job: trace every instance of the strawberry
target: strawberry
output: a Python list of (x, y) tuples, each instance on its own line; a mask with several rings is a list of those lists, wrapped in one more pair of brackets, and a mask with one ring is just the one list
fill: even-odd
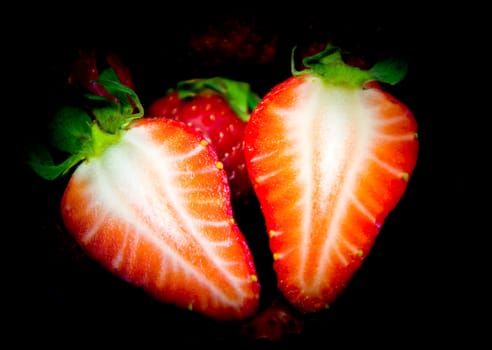
[(244, 144), (243, 139), (245, 127), (249, 119), (251, 110), (256, 106), (260, 99), (257, 94), (251, 91), (249, 84), (242, 82), (219, 77), (205, 79), (197, 79), (182, 81), (178, 83), (176, 88), (170, 90), (163, 96), (152, 102), (146, 109), (146, 116), (151, 117), (166, 117), (180, 121), (192, 127), (203, 134), (203, 136), (215, 149), (228, 177), (233, 204), (247, 202), (252, 190), (244, 159)]
[(96, 49), (87, 50), (79, 49), (78, 51), (76, 60), (72, 70), (68, 78), (68, 84), (72, 86), (79, 86), (91, 93), (100, 96), (111, 97), (101, 84), (97, 82), (100, 72), (100, 68), (112, 68), (116, 74), (119, 80), (122, 84), (135, 91), (135, 86), (132, 73), (127, 65), (123, 61), (119, 55), (112, 51), (108, 51), (103, 53), (96, 51)]
[(89, 111), (77, 106), (63, 107), (53, 120), (53, 146), (71, 155), (58, 165), (40, 152), (32, 152), (30, 166), (44, 179), (55, 179), (72, 171), (61, 200), (61, 215), (65, 227), (87, 254), (109, 271), (134, 286), (141, 288), (160, 301), (188, 309), (219, 320), (231, 320), (242, 319), (252, 315), (258, 307), (260, 287), (252, 255), (242, 233), (234, 220), (226, 174), (212, 146), (197, 132), (180, 122), (164, 118), (142, 118), (144, 112), (138, 97), (133, 91), (119, 82), (113, 70), (102, 73), (97, 83), (104, 87), (116, 100), (90, 94), (88, 103), (94, 102), (95, 107)]
[(300, 334), (304, 327), (304, 319), (293, 310), (285, 302), (275, 298), (268, 307), (262, 310), (244, 323), (241, 328), (240, 333), (247, 337), (259, 340), (265, 340), (275, 342), (282, 340), (293, 334)]
[(275, 58), (278, 48), (278, 36), (267, 32), (256, 20), (246, 18), (240, 19), (225, 18), (223, 21), (219, 19), (219, 23), (211, 24), (204, 31), (192, 36), (189, 41), (190, 48), (194, 56), (198, 56), (199, 62), (203, 65), (225, 65), (232, 62), (238, 62), (244, 64), (266, 64), (270, 62)]
[(319, 311), (330, 306), (342, 292), (371, 250), (386, 218), (403, 196), (416, 163), (418, 152), (417, 123), (410, 109), (384, 89), (385, 84), (394, 85), (406, 75), (406, 66), (392, 59), (377, 63), (369, 71), (345, 64), (339, 48), (328, 43), (324, 51), (304, 59), (305, 70), (297, 71), (292, 67), (292, 75), (276, 85), (266, 94), (252, 113), (245, 131), (245, 157), (248, 170), (265, 219), (278, 287), (288, 301), (303, 313)]

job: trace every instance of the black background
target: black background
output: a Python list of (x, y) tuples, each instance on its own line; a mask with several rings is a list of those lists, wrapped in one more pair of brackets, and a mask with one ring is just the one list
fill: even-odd
[[(347, 12), (331, 13), (291, 9), (288, 15), (251, 9), (231, 9), (210, 15), (199, 11), (178, 15), (173, 11), (148, 11), (119, 16), (99, 12), (94, 8), (77, 17), (65, 14), (56, 20), (39, 18), (30, 28), (27, 40), (19, 40), (9, 56), (19, 68), (13, 86), (16, 116), (12, 122), (21, 130), (16, 140), (18, 150), (38, 136), (45, 121), (62, 102), (64, 85), (78, 48), (98, 48), (117, 52), (132, 71), (138, 93), (144, 106), (180, 80), (219, 75), (250, 82), (252, 89), (262, 95), (290, 74), (290, 51), (294, 45), (304, 45), (317, 40), (331, 40), (340, 46), (370, 60), (396, 56), (409, 62), (409, 72), (404, 80), (389, 90), (413, 111), (419, 125), (420, 151), (418, 162), (404, 197), (387, 219), (371, 253), (336, 304), (330, 310), (306, 317), (304, 331), (273, 344), (242, 337), (238, 333), (241, 324), (231, 323), (222, 324), (158, 303), (110, 275), (84, 256), (59, 225), (58, 208), (64, 183), (49, 183), (36, 177), (16, 159), (21, 171), (10, 182), (20, 181), (13, 203), (16, 224), (12, 230), (16, 239), (12, 246), (9, 271), (6, 287), (14, 296), (8, 308), (14, 311), (10, 323), (30, 337), (19, 337), (19, 341), (32, 338), (49, 345), (98, 341), (110, 344), (127, 344), (134, 341), (165, 347), (170, 344), (274, 346), (320, 344), (329, 345), (409, 345), (453, 343), (464, 339), (471, 341), (461, 324), (466, 322), (470, 302), (461, 294), (461, 286), (475, 283), (456, 257), (462, 254), (454, 244), (463, 233), (471, 228), (465, 218), (472, 206), (468, 199), (465, 175), (469, 160), (463, 146), (467, 141), (467, 127), (448, 109), (453, 97), (452, 80), (446, 80), (450, 65), (450, 43), (455, 41), (461, 31), (449, 22), (435, 23), (435, 14), (420, 13), (402, 17), (375, 11), (354, 17)], [(271, 62), (261, 65), (232, 59), (216, 64), (205, 63), (189, 46), (190, 39), (232, 18), (254, 24), (261, 35), (278, 38), (277, 54)], [(261, 216), (254, 208), (237, 214), (248, 238), (261, 245), (264, 240), (250, 236), (262, 231)], [(268, 268), (263, 267), (265, 276), (265, 293), (276, 293)], [(255, 247), (261, 254), (265, 254), (263, 247)]]

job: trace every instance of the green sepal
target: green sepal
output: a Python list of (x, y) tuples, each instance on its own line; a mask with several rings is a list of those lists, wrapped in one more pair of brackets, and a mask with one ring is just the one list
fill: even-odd
[(372, 81), (376, 81), (393, 85), (401, 81), (407, 73), (408, 69), (407, 63), (401, 60), (393, 59), (389, 59), (376, 63), (370, 70), (365, 70), (348, 64), (344, 62), (341, 49), (329, 43), (325, 49), (318, 53), (309, 57), (304, 58), (302, 62), (306, 69), (299, 71), (295, 70), (294, 59), (294, 48), (292, 52), (291, 63), (291, 70), (293, 75), (297, 76), (305, 74), (313, 74), (321, 77), (328, 84), (339, 85), (343, 85), (356, 88), (361, 87), (365, 84)]
[(391, 58), (377, 63), (370, 69), (370, 71), (375, 80), (393, 85), (394, 85), (401, 81), (406, 75), (408, 71), (408, 66), (407, 62)]
[(92, 94), (87, 94), (87, 98), (95, 102), (95, 106), (92, 108), (92, 112), (99, 123), (102, 129), (110, 133), (115, 133), (119, 130), (128, 126), (131, 121), (139, 118), (144, 115), (144, 109), (137, 95), (132, 89), (121, 83), (113, 69), (107, 69), (101, 73), (100, 77), (96, 82), (102, 85), (113, 98), (112, 99)]
[(72, 168), (79, 163), (85, 158), (83, 154), (79, 153), (71, 155), (61, 163), (55, 164), (51, 155), (51, 154), (45, 146), (41, 145), (37, 145), (32, 148), (28, 155), (27, 163), (38, 175), (47, 180), (53, 180), (67, 173)]
[(207, 89), (214, 91), (222, 95), (227, 101), (239, 119), (245, 122), (249, 121), (251, 111), (256, 107), (260, 100), (259, 95), (252, 91), (248, 83), (220, 77), (212, 77), (214, 78), (198, 79), (194, 79), (178, 82), (177, 87), (178, 95), (180, 99), (193, 97)]
[(91, 128), (92, 118), (86, 111), (79, 107), (73, 106), (64, 106), (56, 112), (49, 126), (52, 145), (59, 150), (72, 154), (80, 152), (84, 147), (85, 144), (90, 141)]
[(83, 106), (64, 106), (55, 113), (49, 125), (49, 146), (65, 155), (65, 159), (58, 163), (55, 162), (48, 146), (37, 145), (28, 152), (27, 163), (37, 174), (48, 180), (53, 180), (65, 174), (82, 161), (99, 156), (110, 146), (118, 142), (121, 137), (121, 131), (125, 129), (132, 120), (143, 117), (144, 111), (138, 97), (134, 91), (121, 83), (112, 68), (102, 72), (98, 81), (113, 98), (89, 94), (84, 95), (86, 99)]

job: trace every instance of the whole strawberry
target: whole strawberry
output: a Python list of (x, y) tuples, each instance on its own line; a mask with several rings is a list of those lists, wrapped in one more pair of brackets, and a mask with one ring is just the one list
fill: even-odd
[(114, 99), (102, 85), (97, 82), (101, 71), (107, 68), (113, 69), (119, 80), (122, 84), (135, 91), (135, 86), (131, 70), (129, 68), (118, 54), (112, 51), (101, 52), (94, 49), (88, 50), (78, 49), (76, 60), (66, 82), (71, 86), (78, 86), (95, 95), (101, 96)]
[(151, 103), (146, 110), (146, 116), (151, 117), (165, 117), (181, 121), (202, 133), (205, 139), (214, 147), (227, 174), (233, 203), (245, 203), (253, 192), (247, 171), (244, 158), (244, 145), (243, 138), (245, 128), (250, 117), (250, 113), (261, 99), (252, 91), (247, 83), (219, 77), (188, 80), (179, 82), (176, 88), (171, 90), (164, 96)]
[(201, 64), (206, 65), (222, 65), (234, 62), (245, 64), (249, 63), (258, 65), (270, 63), (275, 57), (277, 53), (279, 39), (277, 35), (270, 33), (257, 22), (253, 19), (231, 19), (229, 18), (216, 24), (212, 24), (202, 33), (192, 36), (189, 43), (191, 49), (194, 55), (198, 56)]

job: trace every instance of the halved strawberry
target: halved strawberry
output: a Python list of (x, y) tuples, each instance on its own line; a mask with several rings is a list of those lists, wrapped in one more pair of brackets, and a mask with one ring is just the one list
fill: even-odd
[(142, 288), (158, 300), (195, 311), (219, 320), (242, 319), (252, 315), (258, 307), (260, 287), (251, 253), (244, 237), (234, 220), (226, 174), (212, 146), (197, 132), (180, 122), (163, 118), (155, 119), (143, 118), (143, 109), (135, 93), (117, 81), (113, 71), (103, 73), (98, 81), (120, 104), (110, 99), (93, 96), (96, 107), (90, 113), (78, 107), (68, 107), (61, 110), (53, 121), (54, 145), (60, 150), (72, 154), (67, 160), (58, 165), (38, 154), (32, 154), (31, 165), (43, 178), (54, 179), (75, 167), (70, 177), (61, 202), (61, 214), (65, 227), (87, 253), (108, 270), (131, 284)]
[(179, 82), (176, 88), (168, 91), (166, 95), (155, 100), (146, 109), (146, 117), (167, 117), (183, 122), (203, 134), (204, 138), (212, 144), (228, 176), (233, 204), (247, 201), (252, 192), (252, 188), (247, 171), (244, 159), (244, 130), (251, 112), (260, 100), (259, 96), (250, 89), (250, 84), (220, 77), (201, 79), (194, 79)]
[(328, 307), (344, 289), (369, 253), (386, 218), (395, 207), (404, 193), (415, 166), (418, 152), (417, 123), (411, 111), (401, 102), (383, 90), (382, 85), (374, 82), (395, 84), (405, 76), (406, 68), (391, 60), (378, 63), (368, 71), (345, 64), (338, 48), (328, 44), (325, 50), (304, 60), (305, 70), (298, 72), (293, 68), (293, 76), (278, 84), (265, 96), (252, 113), (245, 132), (245, 151), (246, 163), (265, 218), (279, 288), (290, 302), (302, 312), (313, 312)]

